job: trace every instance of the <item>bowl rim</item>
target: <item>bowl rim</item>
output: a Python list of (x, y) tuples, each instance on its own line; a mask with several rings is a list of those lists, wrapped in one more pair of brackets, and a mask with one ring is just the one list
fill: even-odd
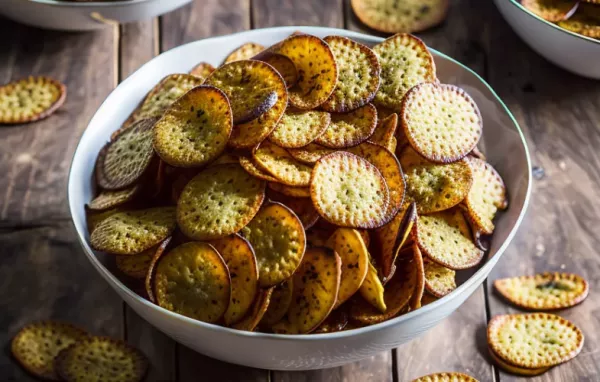
[(158, 0), (135, 0), (105, 1), (95, 1), (77, 2), (71, 1), (49, 0), (22, 0), (25, 1), (52, 6), (70, 8), (87, 8), (92, 7), (107, 8), (116, 7), (118, 8), (123, 7), (134, 6), (141, 3), (152, 2)]
[[(293, 335), (243, 331), (197, 320), (188, 317), (165, 309), (143, 298), (128, 287), (103, 265), (97, 257), (85, 239), (85, 234), (77, 229), (75, 222), (77, 211), (83, 207), (74, 203), (71, 193), (71, 185), (82, 180), (73, 178), (74, 160), (81, 148), (81, 143), (85, 130), (79, 140), (70, 165), (67, 186), (67, 197), (69, 205), (71, 220), (85, 254), (93, 265), (107, 281), (111, 280), (113, 289), (116, 286), (136, 302), (171, 318), (220, 333), (247, 338), (254, 338), (285, 341), (289, 340), (302, 341), (317, 341), (329, 339), (336, 339), (363, 335), (421, 317), (455, 299), (488, 275), (513, 239), (527, 211), (531, 194), (532, 185), (531, 160), (525, 137), (517, 121), (506, 105), (489, 84), (474, 71), (456, 60), (432, 48), (427, 47), (432, 53), (456, 64), (476, 77), (490, 92), (512, 122), (520, 138), (524, 148), (527, 165), (527, 188), (522, 209), (506, 239), (497, 250), (495, 256), (491, 258), (462, 284), (449, 294), (419, 309), (380, 323), (360, 328), (331, 333)], [(250, 30), (198, 40), (181, 45), (161, 54), (173, 53), (188, 45), (207, 40), (217, 41), (243, 35), (270, 31), (291, 33), (300, 30), (306, 33), (318, 33), (339, 34), (350, 38), (354, 38), (373, 43), (380, 43), (384, 38), (337, 28), (306, 26), (286, 26), (265, 28)], [(117, 86), (126, 86), (129, 81), (134, 81), (136, 76), (132, 75)], [(159, 57), (159, 55), (144, 64), (138, 71)], [(88, 125), (95, 119), (96, 113)]]
[[(546, 20), (539, 16), (531, 12), (526, 8), (517, 0), (509, 0), (509, 2), (523, 12), (524, 12), (533, 18), (561, 32), (592, 43), (600, 46), (600, 40), (596, 39), (576, 33), (560, 27), (558, 25)], [(505, 0), (499, 0), (502, 1), (507, 1)]]

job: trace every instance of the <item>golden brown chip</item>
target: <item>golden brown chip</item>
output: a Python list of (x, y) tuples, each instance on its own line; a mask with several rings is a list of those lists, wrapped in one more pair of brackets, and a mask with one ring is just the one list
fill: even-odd
[(522, 308), (534, 310), (551, 310), (568, 308), (576, 305), (580, 303), (587, 297), (589, 290), (589, 286), (586, 280), (576, 274), (552, 272), (546, 272), (532, 276), (524, 276), (500, 279), (494, 281), (494, 287), (505, 299)]
[(498, 209), (506, 209), (508, 204), (505, 185), (501, 177), (491, 165), (477, 158), (468, 158), (468, 162), (473, 172), (473, 183), (465, 200), (468, 214), (471, 220), (479, 230), (486, 234), (491, 234), (494, 229), (493, 220)]
[(337, 152), (321, 158), (314, 167), (311, 180), (311, 198), (316, 209), (323, 218), (336, 225), (358, 228), (376, 228), (385, 223), (387, 207), (389, 202), (389, 192), (384, 179), (378, 169), (367, 161), (355, 155), (344, 152)]
[(201, 62), (192, 69), (189, 74), (190, 74), (197, 77), (202, 79), (206, 79), (215, 69), (214, 66), (209, 63), (203, 62)]
[(141, 188), (137, 185), (121, 190), (113, 191), (103, 191), (88, 204), (88, 209), (97, 211), (111, 209), (129, 202), (138, 194)]
[(189, 237), (198, 240), (207, 240), (220, 238), (236, 233), (250, 222), (258, 211), (264, 199), (266, 185), (264, 181), (256, 178), (249, 174), (240, 166), (236, 164), (221, 165), (209, 167), (198, 174), (187, 184), (182, 193), (177, 206), (177, 222), (182, 232)]
[(223, 92), (211, 86), (200, 86), (191, 90), (173, 103), (160, 120), (154, 127), (153, 142), (154, 148), (163, 161), (173, 166), (180, 167), (199, 167), (219, 157), (226, 147), (232, 128), (232, 112), (227, 98)]
[(466, 374), (455, 372), (443, 372), (437, 373), (427, 375), (416, 379), (411, 382), (479, 382), (474, 378)]
[(324, 156), (332, 153), (337, 150), (327, 148), (319, 145), (315, 143), (311, 143), (304, 147), (299, 148), (295, 149), (287, 149), (288, 153), (295, 159), (303, 163), (309, 164), (313, 164), (317, 162), (320, 158)]
[(73, 344), (89, 336), (86, 331), (70, 324), (52, 321), (43, 321), (30, 324), (21, 329), (12, 340), (11, 345), (11, 352), (14, 358), (31, 374), (47, 380), (60, 380), (56, 372), (55, 367), (54, 360), (59, 353)]
[(261, 52), (266, 48), (258, 43), (249, 42), (242, 45), (238, 48), (228, 55), (224, 61), (225, 64), (235, 61), (246, 60), (250, 59)]
[(271, 183), (276, 184), (279, 180), (263, 170), (259, 168), (251, 157), (239, 156), (239, 162), (245, 171), (256, 178), (260, 179), (265, 180)]
[(418, 309), (422, 306), (421, 303), (425, 290), (425, 280), (424, 259), (418, 245), (413, 243), (412, 247), (413, 253), (413, 267), (416, 274), (415, 288), (409, 305), (411, 311)]
[(136, 382), (144, 379), (148, 366), (148, 361), (143, 353), (124, 342), (107, 337), (97, 337), (93, 336), (78, 341), (66, 349), (62, 350), (56, 358), (55, 363), (56, 370), (62, 380), (70, 382), (103, 381)]
[(334, 307), (340, 284), (341, 272), (341, 261), (339, 256), (332, 250), (328, 248), (318, 247), (307, 249), (298, 271), (294, 275), (294, 287), (293, 298), (288, 313), (288, 318), (291, 324), (301, 333), (308, 333), (316, 329), (325, 319)]
[(388, 108), (396, 112), (400, 112), (403, 98), (408, 91), (416, 85), (425, 82), (436, 82), (436, 70), (434, 60), (424, 43), (416, 37), (408, 34), (397, 34), (374, 46), (373, 50), (378, 57), (381, 67), (381, 79), (380, 86), (375, 98), (375, 103)]
[(369, 255), (369, 259), (367, 273), (363, 282), (359, 290), (360, 294), (365, 302), (366, 302), (372, 307), (376, 309), (380, 312), (385, 312), (387, 308), (384, 296), (384, 288), (381, 281), (378, 276), (377, 268), (375, 267), (373, 259)]
[(347, 311), (343, 306), (332, 311), (324, 321), (312, 333), (329, 333), (338, 332), (344, 330), (348, 326), (349, 322), (349, 315)]
[(290, 197), (299, 198), (310, 198), (310, 189), (307, 187), (298, 187), (288, 186), (280, 183), (268, 182), (268, 187), (275, 191)]
[(208, 244), (200, 242), (189, 242), (180, 245), (162, 256), (156, 267), (155, 282), (155, 294), (158, 305), (169, 310), (198, 320), (212, 323), (217, 321), (223, 317), (230, 303), (231, 287), (230, 275), (226, 264), (215, 248)]
[(531, 12), (551, 22), (557, 22), (568, 19), (578, 8), (578, 2), (569, 0), (521, 0), (522, 5)]
[(49, 116), (62, 106), (66, 98), (67, 89), (63, 84), (53, 79), (41, 76), (37, 77), (29, 76), (29, 77), (0, 86), (0, 124), (16, 124), (32, 122), (43, 119)]
[(453, 291), (456, 288), (455, 271), (438, 264), (432, 261), (426, 260), (424, 264), (425, 280), (425, 287), (428, 292), (437, 297), (441, 298)]
[(239, 322), (235, 323), (232, 327), (239, 330), (250, 331), (254, 331), (255, 329), (261, 321), (269, 307), (272, 294), (275, 287), (271, 287), (267, 289), (262, 289), (258, 291), (252, 309), (249, 313), (244, 319)]
[(154, 278), (156, 271), (156, 267), (161, 258), (165, 253), (166, 250), (173, 239), (173, 237), (168, 237), (160, 246), (154, 254), (147, 269), (144, 281), (144, 285), (147, 297), (151, 302), (156, 303), (155, 293), (154, 286)]
[(347, 113), (335, 113), (331, 114), (331, 122), (326, 130), (314, 142), (323, 146), (331, 148), (343, 148), (355, 146), (368, 139), (373, 133), (377, 124), (377, 113), (375, 108), (371, 103)]
[(264, 314), (260, 323), (261, 326), (270, 327), (283, 319), (287, 312), (292, 301), (293, 285), (293, 279), (291, 278), (274, 287), (269, 305), (266, 312)]
[(310, 184), (311, 173), (312, 169), (308, 166), (297, 161), (284, 149), (268, 141), (264, 141), (253, 153), (253, 158), (258, 166), (275, 177), (280, 182), (290, 186), (305, 187)]
[(265, 62), (272, 66), (282, 77), (284, 80), (288, 89), (292, 87), (297, 83), (298, 79), (298, 72), (294, 63), (291, 59), (286, 56), (268, 50), (260, 53), (253, 57), (252, 58), (253, 60), (257, 60)]
[(319, 218), (319, 215), (309, 198), (296, 198), (277, 193), (272, 191), (269, 195), (269, 199), (272, 201), (278, 202), (283, 204), (292, 210), (300, 220), (305, 230), (311, 228), (316, 223)]
[(176, 224), (174, 207), (158, 207), (142, 210), (116, 213), (99, 223), (92, 233), (90, 239), (91, 246), (96, 250), (119, 255), (136, 255), (160, 243), (168, 237), (175, 230)]
[(440, 23), (445, 19), (449, 5), (449, 0), (351, 0), (352, 8), (359, 20), (371, 28), (384, 33), (393, 33), (404, 32), (408, 33), (419, 32), (432, 27)]
[(369, 47), (342, 36), (328, 36), (323, 39), (329, 46), (334, 55), (338, 68), (338, 79), (336, 87), (331, 95), (321, 106), (324, 110), (341, 113), (351, 111), (365, 105), (373, 100), (379, 87), (380, 75), (380, 66), (377, 57)]
[(532, 313), (528, 314), (521, 314), (499, 315), (492, 318), (488, 324), (487, 337), (489, 348), (499, 357), (510, 364), (523, 368), (534, 369), (553, 366), (570, 360), (579, 354), (583, 346), (584, 336), (580, 329), (570, 321), (556, 315), (545, 313)]
[(532, 369), (520, 367), (511, 364), (499, 357), (492, 349), (487, 349), (489, 350), (489, 354), (492, 359), (499, 367), (508, 372), (512, 374), (518, 375), (529, 376), (534, 376), (539, 375), (544, 373), (550, 369), (550, 367), (544, 367)]
[(85, 208), (86, 217), (86, 221), (88, 232), (90, 235), (100, 222), (117, 213), (126, 211), (122, 207), (118, 207), (107, 210), (101, 211), (95, 211), (90, 209), (87, 205)]
[(464, 157), (475, 148), (482, 134), (482, 119), (478, 108), (473, 99), (463, 90), (453, 85), (430, 83), (424, 83), (416, 86), (409, 91), (404, 99), (400, 116), (404, 132), (410, 144), (420, 155), (433, 162), (440, 163), (447, 163), (456, 161)]
[(448, 268), (456, 270), (464, 269), (472, 267), (478, 264), (482, 259), (484, 252), (477, 248), (473, 242), (469, 228), (460, 209), (454, 207), (454, 209), (443, 211), (428, 215), (419, 216), (417, 220), (415, 241), (417, 242), (420, 248), (428, 258)]
[(560, 21), (556, 24), (561, 27), (572, 32), (596, 39), (600, 39), (600, 2), (597, 0), (592, 0), (590, 4), (584, 3), (580, 3), (576, 11), (568, 20)]
[(347, 228), (338, 228), (327, 241), (327, 246), (332, 249), (340, 256), (342, 269), (341, 280), (336, 303), (334, 308), (337, 308), (351, 297), (359, 290), (365, 279), (369, 268), (369, 256), (367, 248), (360, 233), (356, 230)]
[(449, 164), (438, 164), (430, 162), (418, 154), (410, 147), (406, 147), (399, 158), (406, 182), (406, 192), (408, 200), (416, 202), (418, 214), (426, 214), (449, 209), (462, 202), (467, 196), (473, 182), (473, 172), (467, 161), (463, 159)]
[(210, 243), (219, 253), (225, 262), (229, 271), (231, 282), (231, 293), (229, 305), (224, 315), (224, 321), (227, 327), (242, 320), (249, 311), (257, 295), (258, 285), (258, 270), (256, 258), (252, 247), (249, 242), (238, 234), (235, 234), (224, 238), (211, 241)]
[[(334, 231), (324, 230), (317, 226), (315, 226), (306, 231), (307, 245), (313, 247), (321, 247), (326, 246), (328, 239), (332, 235)], [(323, 221), (322, 219), (318, 221)]]
[(328, 99), (336, 86), (338, 79), (338, 71), (335, 58), (327, 43), (315, 36), (303, 34), (289, 37), (272, 48), (274, 52), (286, 56), (292, 60), (299, 74), (297, 83), (289, 90), (289, 101), (291, 105), (300, 109), (308, 110), (316, 108)]
[(429, 304), (438, 300), (439, 298), (435, 296), (434, 296), (426, 291), (425, 292), (422, 297), (421, 302), (421, 306), (425, 306)]
[(269, 136), (269, 140), (281, 147), (292, 148), (304, 147), (319, 137), (327, 128), (331, 121), (331, 117), (328, 112), (315, 110), (307, 111), (288, 111), (283, 116), (274, 131)]
[(393, 113), (388, 116), (384, 118), (378, 115), (378, 123), (376, 128), (374, 132), (369, 139), (370, 142), (374, 143), (387, 148), (392, 152), (394, 152), (395, 148), (390, 148), (395, 140), (395, 136), (397, 128), (398, 122), (398, 115), (395, 113)]
[(306, 246), (306, 238), (304, 229), (300, 220), (292, 210), (282, 204), (275, 202), (264, 205), (249, 224), (242, 229), (242, 233), (251, 244), (254, 249), (257, 260), (259, 272), (259, 285), (264, 288), (276, 285), (290, 278), (302, 261)]
[(119, 270), (128, 276), (138, 279), (145, 279), (150, 268), (153, 258), (160, 257), (171, 240), (171, 237), (169, 237), (158, 245), (147, 250), (139, 254), (135, 255), (117, 256), (116, 259), (116, 265)]

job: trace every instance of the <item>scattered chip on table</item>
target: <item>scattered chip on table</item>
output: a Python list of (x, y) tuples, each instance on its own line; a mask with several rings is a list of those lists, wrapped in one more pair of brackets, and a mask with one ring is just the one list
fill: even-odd
[(504, 370), (512, 374), (526, 376), (536, 376), (544, 373), (550, 369), (550, 367), (532, 368), (526, 368), (513, 365), (499, 357), (492, 349), (488, 349), (490, 357), (494, 363)]
[(0, 124), (19, 124), (37, 121), (45, 118), (51, 115), (63, 105), (66, 98), (67, 90), (66, 86), (58, 81), (47, 77), (40, 76), (36, 77), (30, 76), (29, 77), (0, 86)]
[(315, 139), (315, 143), (330, 148), (343, 148), (355, 146), (369, 138), (373, 133), (377, 124), (377, 112), (375, 107), (371, 103), (347, 113), (331, 113), (331, 122), (328, 127), (319, 137)]
[(427, 375), (416, 379), (411, 382), (478, 382), (478, 380), (466, 374), (461, 373), (457, 372), (441, 372)]

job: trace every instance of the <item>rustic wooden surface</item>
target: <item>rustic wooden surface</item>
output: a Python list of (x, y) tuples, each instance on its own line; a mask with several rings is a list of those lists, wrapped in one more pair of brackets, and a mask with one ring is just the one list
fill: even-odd
[[(0, 339), (5, 350), (0, 358), (0, 381), (25, 381), (31, 379), (11, 360), (7, 344), (19, 327), (33, 320), (52, 318), (74, 321), (96, 333), (119, 337), (142, 349), (153, 363), (147, 381), (196, 381), (200, 376), (208, 380), (281, 381), (405, 381), (431, 372), (453, 370), (469, 373), (482, 381), (511, 381), (520, 379), (496, 369), (488, 360), (484, 330), (491, 315), (515, 311), (493, 293), (490, 282), (475, 292), (455, 314), (414, 342), (365, 360), (337, 368), (306, 372), (273, 372), (232, 365), (202, 356), (164, 336), (129, 309), (97, 274), (82, 255), (70, 223), (65, 194), (68, 165), (81, 132), (101, 102), (118, 83), (158, 53), (193, 40), (255, 28), (285, 25), (315, 25), (336, 27), (378, 34), (361, 25), (354, 17), (347, 0), (201, 0), (157, 19), (92, 33), (49, 32), (23, 26), (1, 19), (0, 30), (12, 38), (0, 39), (0, 79), (2, 83), (31, 74), (48, 74), (66, 83), (70, 92), (64, 107), (50, 119), (26, 126), (0, 127), (0, 241), (3, 251), (0, 262)], [(420, 35), (429, 45), (465, 63), (489, 81), (516, 116), (527, 137), (536, 174), (530, 210), (520, 231), (489, 279), (548, 270), (574, 271), (586, 277), (591, 283), (591, 295), (582, 305), (560, 313), (578, 323), (586, 334), (585, 349), (576, 359), (530, 381), (598, 381), (600, 374), (600, 297), (594, 292), (600, 288), (600, 258), (595, 251), (600, 245), (597, 228), (600, 224), (600, 158), (597, 149), (600, 145), (600, 83), (569, 75), (536, 55), (516, 37), (489, 1), (453, 0), (447, 21), (439, 27)]]

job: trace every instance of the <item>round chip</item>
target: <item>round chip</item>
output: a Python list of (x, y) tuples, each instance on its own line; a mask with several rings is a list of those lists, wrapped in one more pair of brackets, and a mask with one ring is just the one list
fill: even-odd
[(323, 39), (329, 46), (335, 57), (338, 68), (338, 79), (337, 84), (332, 94), (321, 106), (324, 110), (341, 113), (351, 111), (367, 104), (372, 101), (379, 87), (380, 75), (380, 66), (376, 54), (368, 47), (343, 36), (328, 36)]
[(486, 234), (491, 234), (494, 229), (493, 220), (498, 209), (506, 209), (508, 204), (506, 193), (506, 189), (501, 177), (491, 165), (477, 158), (468, 158), (468, 162), (473, 172), (473, 183), (465, 200), (468, 214), (479, 230)]
[(249, 42), (242, 45), (229, 54), (224, 61), (225, 64), (231, 62), (250, 59), (261, 52), (266, 48), (258, 43)]
[(408, 200), (416, 202), (418, 214), (427, 214), (451, 208), (463, 201), (467, 196), (473, 182), (473, 172), (465, 159), (448, 164), (438, 164), (430, 162), (418, 154), (410, 147), (406, 147), (399, 158), (406, 183), (406, 193)]
[(484, 252), (477, 248), (473, 242), (468, 224), (459, 208), (443, 211), (428, 215), (419, 216), (417, 220), (415, 240), (426, 256), (437, 263), (451, 269), (457, 270), (469, 268), (478, 264), (482, 259)]
[(155, 293), (154, 288), (154, 278), (157, 264), (164, 254), (166, 249), (171, 242), (173, 238), (169, 236), (157, 249), (153, 254), (149, 264), (146, 270), (144, 281), (144, 285), (147, 297), (151, 302), (156, 303)]
[(401, 32), (410, 33), (419, 32), (428, 29), (441, 23), (445, 19), (449, 5), (449, 0), (405, 0), (401, 1), (395, 0), (351, 0), (352, 8), (358, 19), (369, 27), (378, 31), (386, 33), (397, 33)]
[(259, 272), (259, 285), (264, 289), (278, 284), (290, 278), (302, 261), (306, 246), (306, 238), (304, 229), (300, 220), (289, 208), (279, 203), (270, 203), (262, 207), (252, 221), (242, 229), (242, 233), (254, 248), (257, 260)]
[(440, 373), (436, 373), (427, 375), (416, 379), (411, 382), (478, 382), (478, 380), (468, 375), (462, 373), (454, 372), (442, 372)]
[(297, 187), (289, 186), (279, 183), (270, 182), (268, 185), (269, 188), (284, 195), (296, 198), (310, 198), (310, 189), (307, 187)]
[(425, 291), (425, 278), (424, 259), (418, 245), (413, 243), (412, 247), (413, 253), (413, 267), (416, 274), (415, 288), (409, 304), (410, 310), (412, 311), (418, 309), (422, 306), (421, 301)]
[(88, 337), (61, 351), (55, 361), (55, 367), (62, 380), (69, 382), (109, 381), (130, 382), (142, 381), (148, 368), (148, 361), (144, 354), (122, 341), (106, 337)]
[(378, 123), (376, 128), (374, 132), (369, 139), (370, 142), (374, 143), (387, 148), (393, 152), (395, 151), (389, 148), (395, 140), (395, 136), (397, 128), (398, 122), (398, 115), (395, 113), (393, 113), (388, 116), (384, 118), (378, 114)]
[(276, 128), (269, 136), (269, 140), (281, 147), (292, 148), (304, 147), (319, 137), (327, 128), (331, 122), (331, 118), (330, 114), (324, 111), (319, 111), (314, 110), (310, 111), (288, 111), (284, 114)]
[(331, 122), (328, 127), (314, 142), (329, 148), (343, 148), (355, 146), (368, 139), (373, 133), (377, 124), (377, 112), (375, 107), (371, 103), (347, 113), (335, 113), (331, 114)]
[(265, 195), (265, 182), (250, 175), (240, 166), (236, 164), (228, 164), (226, 165), (212, 166), (204, 170), (197, 175), (187, 184), (182, 193), (177, 206), (177, 221), (180, 229), (187, 236), (196, 240), (205, 240), (221, 238), (237, 232), (250, 222), (261, 206)]
[(375, 98), (375, 103), (397, 112), (401, 110), (402, 101), (407, 92), (416, 85), (425, 82), (436, 82), (436, 70), (433, 58), (424, 43), (416, 37), (408, 34), (397, 34), (374, 46), (373, 50), (378, 57), (381, 67), (381, 75), (380, 86)]
[(49, 380), (60, 380), (55, 369), (54, 359), (62, 350), (67, 348), (76, 342), (85, 339), (88, 335), (84, 330), (70, 324), (52, 321), (43, 321), (27, 325), (18, 332), (12, 340), (11, 345), (11, 352), (14, 358), (30, 373), (38, 377)]
[(274, 287), (271, 297), (271, 300), (267, 309), (261, 320), (260, 325), (263, 326), (270, 327), (283, 319), (287, 312), (292, 301), (293, 285), (293, 279), (291, 278)]
[(155, 292), (158, 305), (171, 311), (202, 321), (212, 323), (218, 321), (225, 313), (230, 303), (231, 287), (230, 275), (226, 264), (215, 248), (208, 244), (200, 242), (187, 242), (175, 248), (163, 255), (156, 266), (155, 283)]
[(271, 192), (268, 196), (271, 201), (282, 203), (293, 211), (299, 218), (305, 230), (310, 228), (319, 220), (319, 215), (309, 198), (297, 198), (291, 197), (275, 192)]
[(170, 241), (170, 237), (158, 245), (136, 255), (116, 256), (116, 265), (119, 270), (130, 277), (138, 279), (145, 279), (153, 259), (156, 256), (160, 256)]
[(524, 276), (494, 280), (494, 286), (499, 293), (509, 301), (518, 306), (526, 309), (537, 310), (549, 310), (562, 309), (574, 306), (580, 303), (587, 297), (589, 290), (589, 286), (586, 280), (577, 275), (568, 273), (546, 272), (532, 276)]
[(290, 186), (305, 187), (310, 184), (311, 173), (312, 169), (308, 166), (297, 161), (284, 149), (265, 140), (253, 153), (253, 157), (257, 165), (275, 177), (280, 182)]
[(264, 180), (270, 182), (270, 184), (275, 184), (280, 181), (271, 175), (267, 173), (257, 166), (253, 159), (248, 157), (240, 156), (239, 158), (239, 162), (243, 169), (251, 175), (256, 178)]
[(136, 122), (120, 134), (99, 154), (96, 167), (96, 179), (100, 187), (109, 190), (115, 190), (125, 188), (130, 186), (137, 182), (146, 172), (150, 165), (155, 155), (152, 145), (152, 132), (157, 120), (155, 119), (144, 119)]
[(113, 208), (108, 210), (96, 211), (89, 209), (89, 207), (85, 206), (86, 220), (88, 231), (90, 235), (100, 222), (115, 214), (120, 212), (124, 212), (124, 209), (120, 207)]
[(402, 105), (401, 120), (404, 132), (410, 144), (420, 155), (433, 162), (440, 163), (447, 163), (456, 161), (464, 157), (475, 148), (482, 134), (482, 117), (474, 101), (464, 90), (452, 85), (432, 83), (416, 85), (407, 94)]
[(511, 364), (504, 360), (494, 353), (492, 349), (487, 349), (489, 350), (489, 354), (491, 358), (494, 362), (498, 366), (504, 370), (512, 374), (518, 375), (529, 376), (536, 376), (544, 373), (550, 369), (550, 367), (545, 367), (533, 369), (519, 367)]
[(579, 3), (569, 0), (521, 0), (522, 5), (531, 12), (550, 22), (557, 22), (568, 19), (572, 15), (574, 14), (578, 7)]
[(340, 256), (342, 267), (341, 281), (336, 303), (334, 308), (337, 308), (351, 297), (359, 290), (365, 279), (369, 266), (369, 256), (367, 248), (360, 233), (356, 230), (347, 228), (338, 228), (327, 241), (327, 246), (332, 249)]
[(499, 315), (492, 318), (488, 325), (487, 334), (488, 344), (491, 350), (499, 357), (505, 361), (518, 367), (533, 369), (553, 366), (568, 361), (576, 356), (581, 351), (584, 341), (584, 336), (580, 329), (568, 320), (552, 314), (544, 313), (532, 313), (528, 314)]
[(207, 86), (200, 86), (191, 90), (180, 98), (166, 111), (161, 119), (154, 127), (153, 142), (154, 149), (164, 162), (176, 167), (199, 167), (219, 157), (225, 148), (232, 129), (232, 112), (229, 106), (227, 98), (223, 92), (213, 87)]
[(291, 59), (284, 55), (272, 52), (267, 50), (260, 53), (253, 57), (252, 58), (253, 60), (257, 60), (265, 62), (272, 66), (282, 77), (284, 80), (288, 89), (292, 87), (297, 83), (298, 79), (298, 72), (294, 63)]
[(205, 62), (201, 62), (192, 69), (189, 74), (190, 74), (197, 77), (201, 79), (205, 79), (215, 70), (214, 66), (210, 64)]
[(297, 83), (290, 89), (289, 96), (289, 101), (291, 105), (300, 109), (308, 110), (316, 108), (328, 99), (336, 86), (338, 79), (338, 71), (335, 58), (329, 46), (321, 39), (315, 36), (303, 34), (290, 36), (273, 48), (275, 52), (286, 56), (292, 60), (299, 74)]
[(239, 322), (234, 324), (232, 327), (239, 330), (250, 331), (254, 331), (264, 316), (268, 308), (273, 291), (275, 287), (271, 287), (271, 288), (259, 290), (251, 310), (247, 316), (243, 320)]
[(30, 77), (6, 84), (0, 87), (0, 124), (17, 124), (37, 121), (45, 118), (49, 116), (62, 106), (66, 98), (67, 89), (63, 84), (53, 79), (46, 77), (34, 77)]
[(381, 281), (378, 276), (377, 268), (373, 264), (373, 260), (369, 255), (369, 259), (367, 273), (363, 282), (359, 290), (361, 297), (362, 295), (363, 300), (358, 300), (366, 302), (380, 312), (385, 312), (387, 308), (384, 296), (385, 291)]
[(428, 292), (437, 297), (441, 298), (453, 291), (456, 287), (456, 282), (455, 278), (457, 272), (431, 261), (426, 260), (424, 264), (425, 280), (425, 287)]
[(99, 223), (92, 233), (90, 239), (91, 246), (96, 250), (112, 254), (123, 255), (136, 255), (164, 241), (176, 229), (175, 211), (175, 207), (158, 207), (142, 210), (116, 213)]
[(310, 164), (314, 164), (321, 158), (326, 155), (336, 152), (336, 150), (327, 148), (319, 145), (315, 143), (311, 143), (308, 145), (300, 148), (294, 149), (287, 149), (288, 153), (295, 159), (303, 163)]
[(287, 103), (287, 92), (285, 82), (276, 70), (264, 62), (252, 60), (243, 60), (228, 63), (218, 68), (206, 79), (205, 84), (215, 86), (224, 92), (229, 100), (233, 116), (233, 123), (237, 125), (255, 120), (273, 107), (281, 97)]
[(219, 239), (210, 242), (219, 253), (225, 262), (229, 271), (231, 282), (231, 293), (229, 305), (224, 315), (224, 319), (225, 325), (229, 326), (242, 320), (249, 311), (257, 295), (258, 287), (258, 270), (256, 258), (252, 247), (249, 242), (238, 234)]
[(110, 209), (124, 204), (132, 201), (139, 192), (141, 188), (137, 185), (121, 190), (113, 191), (103, 191), (88, 204), (88, 209), (98, 211)]
[(294, 287), (293, 298), (288, 313), (288, 318), (291, 324), (301, 333), (308, 333), (316, 329), (326, 318), (334, 307), (339, 290), (341, 274), (341, 259), (331, 248), (309, 248), (305, 254), (301, 265), (294, 275)]

